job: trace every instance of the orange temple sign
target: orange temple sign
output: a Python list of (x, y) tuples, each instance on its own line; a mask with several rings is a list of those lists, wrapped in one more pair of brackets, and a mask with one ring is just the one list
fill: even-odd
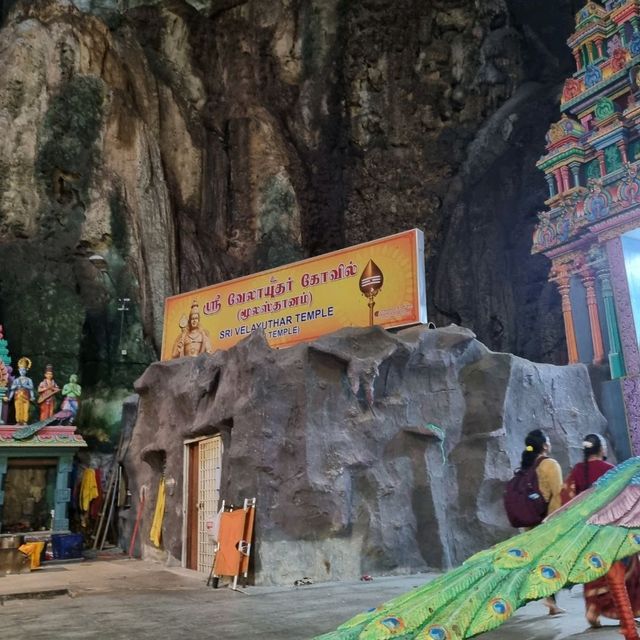
[(256, 330), (263, 330), (271, 347), (281, 347), (311, 340), (346, 327), (359, 327), (375, 325), (391, 328), (427, 322), (424, 265), (424, 240), (421, 230), (413, 230), (194, 291), (166, 298), (162, 352), (163, 360), (229, 348)]

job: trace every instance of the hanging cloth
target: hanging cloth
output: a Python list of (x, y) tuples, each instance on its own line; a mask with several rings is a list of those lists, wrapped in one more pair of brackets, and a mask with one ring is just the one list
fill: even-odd
[(91, 501), (98, 497), (99, 493), (97, 483), (95, 470), (91, 468), (87, 468), (83, 472), (80, 489), (80, 509), (85, 512), (88, 511)]
[(91, 502), (89, 510), (89, 514), (90, 518), (94, 519), (98, 518), (102, 509), (104, 498), (102, 487), (102, 478), (100, 469), (96, 469), (95, 474), (97, 490), (98, 494)]
[(150, 540), (156, 547), (160, 547), (161, 535), (165, 504), (165, 485), (164, 478), (162, 477), (159, 484), (156, 507), (150, 533)]

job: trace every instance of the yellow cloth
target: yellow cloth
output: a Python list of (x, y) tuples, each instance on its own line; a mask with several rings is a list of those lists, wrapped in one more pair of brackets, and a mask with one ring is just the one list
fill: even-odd
[(165, 487), (164, 478), (161, 478), (159, 486), (156, 507), (150, 533), (150, 540), (156, 547), (160, 547), (162, 525), (165, 507)]
[(91, 501), (99, 496), (96, 478), (95, 470), (91, 468), (87, 468), (83, 472), (80, 489), (80, 507), (82, 511), (88, 511)]
[(30, 410), (29, 393), (25, 390), (18, 390), (15, 394), (14, 399), (14, 403), (16, 423), (21, 424), (27, 424), (29, 421), (29, 408)]
[(41, 554), (44, 548), (45, 542), (30, 542), (24, 544), (20, 546), (18, 550), (29, 557), (31, 562), (31, 570), (35, 569), (40, 568), (40, 560)]
[(561, 468), (557, 461), (551, 458), (545, 458), (536, 469), (540, 491), (543, 496), (548, 503), (548, 509), (547, 514), (549, 515), (561, 506), (561, 493), (563, 482)]

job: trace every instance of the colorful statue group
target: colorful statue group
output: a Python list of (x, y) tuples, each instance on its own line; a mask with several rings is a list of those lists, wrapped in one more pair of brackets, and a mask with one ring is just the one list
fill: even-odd
[[(37, 390), (37, 403), (39, 407), (39, 421), (50, 419), (55, 414), (56, 395), (62, 391), (63, 399), (60, 410), (70, 412), (69, 423), (73, 423), (78, 411), (81, 388), (77, 381), (77, 376), (72, 374), (69, 381), (61, 390), (53, 378), (53, 368), (50, 364), (45, 367), (44, 379), (39, 384)], [(29, 417), (30, 403), (36, 400), (33, 381), (26, 375), (32, 364), (30, 358), (23, 357), (18, 360), (18, 369), (19, 375), (12, 380), (8, 395), (3, 399), (7, 402), (13, 400), (15, 411), (15, 419), (17, 424), (25, 425), (29, 423)]]

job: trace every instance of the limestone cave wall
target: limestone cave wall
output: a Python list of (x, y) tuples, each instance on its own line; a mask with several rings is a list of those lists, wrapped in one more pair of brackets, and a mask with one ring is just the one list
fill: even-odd
[[(438, 325), (452, 321), (472, 329), (491, 348), (546, 362), (562, 362), (565, 350), (558, 295), (546, 282), (547, 260), (529, 255), (535, 214), (545, 200), (545, 182), (534, 167), (549, 123), (558, 116), (559, 83), (571, 70), (572, 58), (565, 44), (577, 3), (566, 0), (253, 0), (134, 1), (123, 0), (3, 0), (0, 5), (0, 312), (14, 356), (31, 355), (37, 376), (47, 361), (56, 363), (60, 379), (77, 370), (91, 400), (82, 405), (89, 418), (115, 425), (114, 408), (157, 352), (162, 326), (162, 304), (164, 296), (416, 226), (426, 234), (429, 309)], [(106, 260), (99, 269), (88, 257), (98, 255)], [(128, 311), (119, 311), (121, 298), (129, 298)]]

